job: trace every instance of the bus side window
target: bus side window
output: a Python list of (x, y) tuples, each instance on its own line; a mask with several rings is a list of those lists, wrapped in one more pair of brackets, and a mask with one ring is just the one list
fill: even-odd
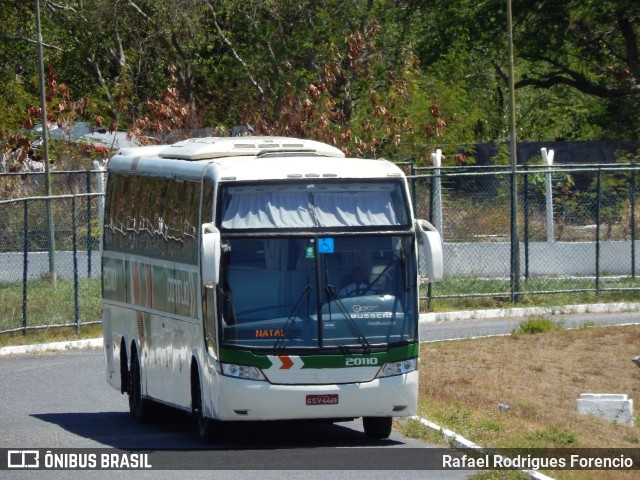
[(201, 211), (200, 220), (200, 224), (204, 224), (209, 223), (213, 221), (213, 202), (214, 188), (213, 181), (209, 178), (204, 177), (203, 182), (203, 189)]

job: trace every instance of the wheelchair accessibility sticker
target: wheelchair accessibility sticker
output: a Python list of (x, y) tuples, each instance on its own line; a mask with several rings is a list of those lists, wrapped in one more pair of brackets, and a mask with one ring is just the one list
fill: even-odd
[(334, 253), (334, 238), (327, 237), (325, 238), (319, 238), (318, 241), (318, 249), (320, 254), (330, 254)]

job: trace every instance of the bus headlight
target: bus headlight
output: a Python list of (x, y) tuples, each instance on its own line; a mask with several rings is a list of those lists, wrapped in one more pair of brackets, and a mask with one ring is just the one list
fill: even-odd
[(222, 364), (222, 371), (223, 375), (236, 378), (251, 380), (266, 380), (259, 368), (252, 366), (248, 366), (232, 364)]
[(392, 362), (384, 364), (378, 374), (378, 378), (399, 375), (409, 373), (417, 369), (417, 359), (413, 358), (396, 362)]

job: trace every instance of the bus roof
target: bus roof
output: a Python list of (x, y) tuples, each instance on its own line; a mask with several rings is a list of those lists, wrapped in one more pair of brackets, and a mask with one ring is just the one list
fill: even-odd
[(354, 158), (345, 158), (343, 152), (336, 148), (320, 142), (283, 137), (211, 137), (191, 139), (171, 145), (135, 148), (127, 148), (119, 150), (110, 163), (110, 170), (126, 171), (131, 170), (153, 174), (172, 174), (196, 177), (210, 163), (215, 164), (218, 178), (223, 181), (238, 181), (329, 178), (369, 178), (402, 177), (404, 173), (394, 164), (384, 159), (374, 160)]

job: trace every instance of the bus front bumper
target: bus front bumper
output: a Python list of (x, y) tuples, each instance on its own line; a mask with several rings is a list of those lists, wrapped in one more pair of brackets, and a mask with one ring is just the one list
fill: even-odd
[(253, 381), (227, 377), (220, 378), (218, 418), (224, 421), (243, 421), (268, 420), (355, 418), (368, 416), (381, 417), (411, 416), (416, 414), (417, 408), (418, 380), (418, 370), (406, 374), (375, 379), (369, 382), (326, 385), (276, 385), (261, 381)]

